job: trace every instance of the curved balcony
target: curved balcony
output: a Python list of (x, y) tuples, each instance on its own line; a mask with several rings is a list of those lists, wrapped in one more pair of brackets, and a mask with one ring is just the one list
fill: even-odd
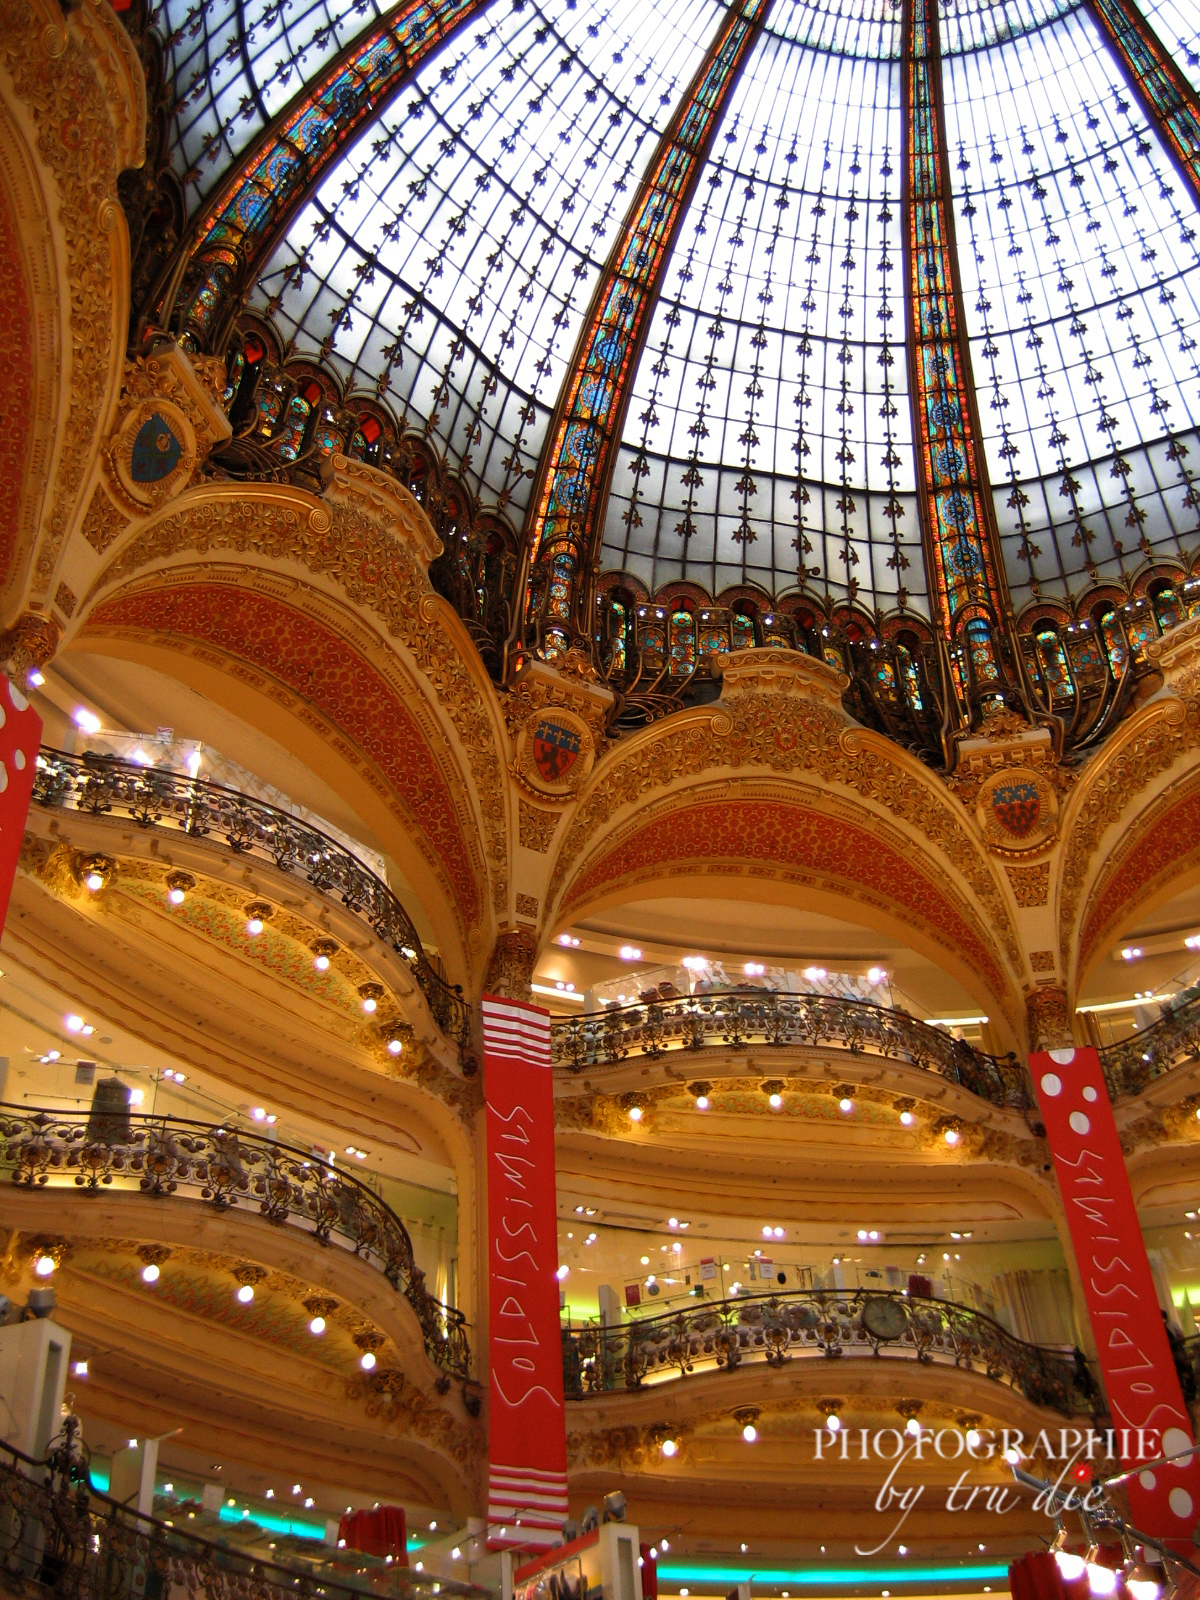
[(469, 1375), (470, 1353), (463, 1314), (433, 1298), (415, 1261), (410, 1237), (401, 1219), (362, 1181), (333, 1169), (303, 1151), (238, 1130), (183, 1119), (104, 1112), (82, 1119), (47, 1110), (4, 1106), (0, 1108), (0, 1168), (17, 1187), (42, 1188), (67, 1185), (93, 1193), (125, 1189), (155, 1199), (176, 1198), (197, 1201), (222, 1211), (248, 1206), (273, 1223), (305, 1230), (319, 1245), (344, 1247), (377, 1268), (408, 1302), (417, 1316), (428, 1357), (444, 1372), (464, 1379)]
[(1186, 990), (1160, 1021), (1136, 1033), (1130, 1038), (1100, 1049), (1099, 1055), (1109, 1093), (1113, 1099), (1138, 1093), (1150, 1082), (1178, 1066), (1195, 1059), (1200, 1050), (1200, 987)]
[(618, 1064), (630, 1056), (661, 1057), (670, 1052), (700, 1052), (708, 1046), (830, 1047), (856, 1055), (868, 1054), (899, 1061), (938, 1074), (997, 1106), (1025, 1110), (1033, 1105), (1025, 1072), (1015, 1055), (994, 1057), (904, 1013), (864, 1002), (759, 990), (729, 990), (622, 1006), (551, 1023), (554, 1065), (575, 1072)]
[(1032, 1403), (1070, 1415), (1095, 1410), (1099, 1402), (1095, 1382), (1083, 1358), (1021, 1341), (988, 1316), (968, 1307), (898, 1291), (862, 1290), (809, 1290), (720, 1301), (637, 1320), (617, 1328), (563, 1329), (564, 1386), (568, 1398), (577, 1400), (604, 1393), (638, 1390), (704, 1372), (729, 1371), (754, 1362), (776, 1368), (793, 1359), (878, 1359), (931, 1366), (946, 1365), (977, 1372), (1020, 1391)]
[(339, 843), (288, 812), (224, 786), (170, 771), (94, 754), (76, 756), (43, 747), (38, 756), (33, 801), (43, 806), (126, 819), (142, 828), (183, 833), (221, 843), (237, 855), (269, 860), (278, 871), (301, 875), (321, 893), (335, 896), (408, 964), (436, 1023), (457, 1045), (464, 1065), (470, 1056), (472, 1022), (470, 1005), (436, 971), (424, 952), (412, 920), (390, 888)]
[[(425, 1600), (440, 1594), (455, 1600), (486, 1600), (488, 1591), (461, 1582), (424, 1576), (396, 1563), (356, 1551), (321, 1548), (320, 1556), (293, 1555), (288, 1564), (257, 1549), (240, 1549), (228, 1536), (215, 1543), (155, 1517), (140, 1514), (91, 1486), (87, 1450), (80, 1437), (78, 1420), (71, 1417), (43, 1463), (0, 1442), (0, 1496), (7, 1512), (0, 1529), (0, 1584), (8, 1593), (62, 1596), (65, 1600), (144, 1593), (187, 1595), (210, 1600), (233, 1600), (251, 1594), (258, 1600), (296, 1600), (297, 1595), (335, 1600), (374, 1595), (381, 1600)], [(248, 1523), (238, 1528), (239, 1540), (260, 1533)]]

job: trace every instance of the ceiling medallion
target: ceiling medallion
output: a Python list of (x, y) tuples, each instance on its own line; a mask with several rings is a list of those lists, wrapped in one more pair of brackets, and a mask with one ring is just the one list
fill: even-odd
[(1043, 772), (1027, 767), (1017, 766), (1007, 768), (987, 778), (981, 786), (977, 797), (976, 808), (978, 821), (988, 843), (1001, 850), (1023, 852), (1039, 849), (1050, 841), (1058, 830), (1058, 803), (1053, 787)]
[(162, 397), (156, 396), (134, 405), (127, 414), (112, 445), (110, 455), (113, 471), (125, 495), (140, 509), (156, 507), (185, 485), (196, 467), (196, 430), (180, 408)]

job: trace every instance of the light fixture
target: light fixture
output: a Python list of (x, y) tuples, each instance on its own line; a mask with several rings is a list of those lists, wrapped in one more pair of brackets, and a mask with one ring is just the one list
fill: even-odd
[(842, 1097), (839, 1102), (839, 1109), (844, 1114), (848, 1114), (852, 1112), (854, 1108), (853, 1100), (847, 1097)]
[(900, 1113), (900, 1121), (903, 1126), (911, 1126), (914, 1121), (914, 1116), (912, 1112), (908, 1111), (904, 1111)]
[(641, 1106), (635, 1105), (629, 1108), (628, 1114), (631, 1121), (638, 1124), (642, 1119), (643, 1111)]
[(704, 1111), (710, 1108), (709, 1096), (701, 1094), (696, 1097), (695, 1104), (697, 1110)]
[(743, 1427), (742, 1436), (746, 1443), (753, 1443), (758, 1439), (757, 1430), (752, 1423), (748, 1423)]
[(84, 1019), (77, 1014), (67, 1014), (64, 1018), (64, 1026), (67, 1031), (71, 1033), (78, 1033), (82, 1031), (84, 1027)]
[(650, 1258), (646, 1255), (640, 1256), (640, 1263), (643, 1267), (649, 1265)]
[(947, 1128), (944, 1135), (945, 1142), (952, 1147), (957, 1146), (960, 1141), (961, 1137), (960, 1133), (955, 1128)]
[(1141, 957), (1143, 952), (1141, 947), (1126, 947), (1121, 950), (1121, 955), (1122, 959), (1128, 962), (1133, 961)]
[(160, 1276), (160, 1267), (153, 1262), (148, 1264), (143, 1268), (141, 1276), (145, 1283), (150, 1284), (157, 1282)]
[(312, 944), (311, 948), (314, 957), (313, 964), (316, 971), (323, 973), (329, 970), (332, 957), (337, 954), (339, 947), (335, 940), (328, 939), (319, 939)]
[(389, 1053), (395, 1056), (400, 1054), (403, 1050), (404, 1042), (402, 1038), (398, 1035), (393, 1035), (388, 1038), (386, 1047)]
[(92, 734), (99, 733), (102, 725), (99, 717), (85, 707), (78, 706), (73, 713), (73, 720), (82, 731)]
[(88, 1360), (76, 1360), (72, 1366), (73, 1375), (80, 1378), (87, 1378), (89, 1374)]
[(689, 955), (682, 958), (682, 965), (688, 970), (693, 972), (700, 971), (707, 967), (709, 964), (706, 958), (698, 955)]
[(833, 1432), (839, 1431), (841, 1427), (841, 1422), (839, 1417), (835, 1414), (829, 1414), (826, 1419), (826, 1427), (828, 1431)]
[(98, 892), (104, 885), (105, 880), (102, 874), (97, 871), (92, 871), (86, 877), (84, 881), (86, 888), (92, 892)]
[(183, 905), (188, 892), (195, 887), (196, 880), (191, 874), (182, 872), (172, 872), (166, 877), (167, 895), (169, 903), (175, 906)]
[(251, 1119), (261, 1122), (266, 1120), (267, 1114), (265, 1108), (261, 1107), (252, 1107), (250, 1111)]
[(51, 1276), (57, 1267), (54, 1258), (49, 1255), (41, 1255), (36, 1259), (34, 1269), (37, 1276), (44, 1278)]
[(665, 1552), (669, 1551), (670, 1547), (668, 1539), (665, 1536), (660, 1542), (661, 1549)]
[(867, 979), (871, 984), (876, 985), (884, 981), (887, 975), (886, 970), (877, 966), (873, 966), (868, 970)]
[(46, 680), (43, 674), (35, 668), (29, 671), (27, 675), (27, 681), (32, 687), (37, 688), (44, 686)]
[(309, 1332), (315, 1336), (323, 1334), (326, 1328), (326, 1320), (323, 1316), (315, 1315), (309, 1323)]
[(911, 1417), (906, 1421), (905, 1428), (905, 1432), (912, 1436), (916, 1436), (920, 1434), (920, 1425), (916, 1417)]
[(302, 1485), (298, 1483), (293, 1485), (292, 1490), (293, 1495), (298, 1495), (302, 1493)]
[(631, 945), (622, 945), (618, 952), (620, 959), (628, 961), (637, 961), (642, 959), (642, 949)]
[(773, 1110), (777, 1110), (781, 1109), (783, 1102), (782, 1094), (774, 1093), (769, 1096), (769, 1104)]
[(671, 1458), (676, 1455), (678, 1447), (675, 1440), (669, 1438), (662, 1441), (661, 1450), (664, 1457)]
[(561, 1282), (568, 1276), (570, 1268), (565, 1264), (561, 1264), (557, 1270), (557, 1277)]
[(824, 980), (827, 976), (827, 970), (821, 967), (815, 966), (811, 966), (805, 969), (804, 974), (805, 978), (812, 982), (818, 982)]
[(268, 1488), (265, 1492), (265, 1499), (273, 1499), (275, 1495), (273, 1488)]
[(1091, 1594), (1105, 1596), (1113, 1594), (1116, 1589), (1118, 1581), (1118, 1574), (1112, 1569), (1102, 1566), (1097, 1563), (1087, 1563), (1086, 1570), (1089, 1587)]
[(383, 998), (385, 992), (382, 986), (376, 983), (368, 982), (359, 986), (357, 991), (360, 997), (363, 1012), (369, 1015), (373, 1014), (377, 1009), (379, 1001)]
[(568, 948), (578, 948), (580, 944), (580, 939), (568, 933), (564, 933), (559, 935), (556, 941), (559, 945)]
[(314, 1498), (310, 1496), (305, 1498), (304, 1502), (305, 1508), (311, 1508), (314, 1504)]
[(370, 1371), (376, 1366), (376, 1356), (372, 1351), (368, 1350), (363, 1353), (360, 1359), (360, 1365), (363, 1370)]
[(252, 917), (247, 920), (246, 927), (246, 932), (254, 938), (262, 933), (264, 926), (263, 920), (259, 917)]
[(237, 1299), (243, 1304), (248, 1304), (253, 1301), (255, 1293), (253, 1284), (243, 1284), (238, 1289), (236, 1295)]
[(753, 962), (749, 962), (744, 965), (744, 972), (746, 976), (761, 976), (765, 974), (765, 964)]

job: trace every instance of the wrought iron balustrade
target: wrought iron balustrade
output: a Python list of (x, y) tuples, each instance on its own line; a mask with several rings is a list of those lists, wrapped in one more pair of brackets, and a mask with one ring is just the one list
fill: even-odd
[[(40, 1463), (0, 1442), (0, 1587), (11, 1593), (60, 1597), (64, 1600), (128, 1600), (132, 1596), (210, 1600), (342, 1600), (373, 1595), (382, 1600), (425, 1600), (434, 1595), (487, 1600), (487, 1591), (451, 1580), (430, 1578), (381, 1559), (314, 1544), (313, 1553), (265, 1560), (227, 1537), (202, 1538), (159, 1518), (139, 1514), (90, 1486), (86, 1450), (78, 1438), (78, 1421), (70, 1416), (63, 1441)], [(243, 1537), (248, 1524), (239, 1524), (237, 1538)]]
[(130, 1191), (158, 1199), (173, 1197), (202, 1202), (220, 1211), (252, 1207), (272, 1223), (302, 1228), (323, 1246), (337, 1242), (378, 1269), (408, 1301), (419, 1320), (427, 1354), (441, 1369), (464, 1379), (469, 1373), (470, 1353), (463, 1313), (438, 1301), (427, 1289), (404, 1223), (374, 1191), (352, 1175), (339, 1172), (305, 1152), (233, 1127), (208, 1125), (189, 1119), (104, 1112), (84, 1119), (46, 1109), (0, 1106), (0, 1168), (16, 1186), (33, 1189), (68, 1185), (89, 1193)]
[(698, 1052), (709, 1046), (826, 1047), (898, 1060), (939, 1074), (996, 1105), (1024, 1110), (1032, 1104), (1024, 1070), (1014, 1055), (999, 1057), (983, 1053), (948, 1033), (903, 1013), (860, 1001), (759, 990), (724, 990), (628, 1005), (551, 1022), (554, 1064), (574, 1071), (617, 1064), (629, 1056), (661, 1057), (670, 1051)]
[(977, 1371), (1022, 1393), (1034, 1404), (1050, 1407), (1068, 1416), (1095, 1408), (1099, 1393), (1084, 1357), (1023, 1342), (983, 1313), (961, 1305), (895, 1291), (859, 1290), (806, 1290), (709, 1302), (607, 1328), (563, 1329), (562, 1337), (566, 1397), (578, 1400), (596, 1394), (633, 1390), (706, 1371), (731, 1371), (744, 1364), (759, 1362), (776, 1368), (795, 1358), (840, 1359), (874, 1357)]
[(224, 786), (157, 767), (146, 767), (102, 754), (73, 755), (44, 747), (39, 753), (32, 799), (41, 805), (129, 819), (142, 828), (176, 831), (221, 842), (234, 853), (266, 859), (281, 871), (301, 875), (321, 893), (336, 896), (407, 962), (440, 1029), (457, 1043), (462, 1060), (468, 1057), (471, 1039), (471, 1009), (459, 991), (444, 980), (426, 957), (412, 920), (390, 888), (342, 845), (288, 812)]
[(1185, 991), (1158, 1022), (1113, 1045), (1101, 1048), (1098, 1053), (1111, 1098), (1138, 1093), (1151, 1081), (1200, 1054), (1200, 988)]

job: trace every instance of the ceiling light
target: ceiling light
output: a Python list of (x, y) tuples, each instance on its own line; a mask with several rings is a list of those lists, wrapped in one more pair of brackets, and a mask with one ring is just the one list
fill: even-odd
[(915, 1417), (910, 1417), (905, 1424), (905, 1431), (910, 1435), (915, 1436), (920, 1434), (920, 1425)]
[(51, 1255), (42, 1255), (37, 1258), (34, 1268), (36, 1275), (43, 1278), (52, 1275), (57, 1265)]
[(950, 1128), (945, 1131), (944, 1137), (947, 1144), (953, 1147), (957, 1145), (960, 1141), (961, 1135), (955, 1128)]
[(697, 1096), (695, 1102), (696, 1109), (703, 1111), (709, 1110), (710, 1102), (708, 1096), (703, 1094)]
[(773, 1110), (777, 1110), (781, 1109), (783, 1102), (782, 1094), (774, 1093), (769, 1096), (769, 1104)]
[(746, 976), (761, 976), (765, 974), (765, 964), (753, 962), (749, 962), (744, 965), (744, 972)]
[(631, 945), (622, 945), (618, 953), (621, 959), (629, 961), (636, 961), (642, 959), (642, 949)]
[(318, 1315), (313, 1317), (309, 1323), (309, 1332), (315, 1336), (322, 1335), (326, 1328), (326, 1319), (322, 1316)]
[(702, 970), (708, 966), (709, 964), (706, 958), (696, 955), (689, 955), (682, 958), (682, 965), (687, 969), (694, 972)]
[(629, 1108), (628, 1114), (631, 1121), (637, 1123), (642, 1120), (643, 1112), (641, 1107), (636, 1105)]
[(328, 970), (330, 965), (330, 957), (323, 953), (317, 955), (314, 959), (313, 964), (315, 969), (319, 972), (324, 972)]
[(160, 1268), (157, 1264), (151, 1263), (143, 1268), (141, 1276), (144, 1282), (148, 1284), (153, 1284), (160, 1278)]
[(403, 1049), (403, 1040), (397, 1036), (393, 1036), (387, 1040), (387, 1050), (394, 1055), (399, 1055)]
[(748, 1423), (743, 1427), (742, 1436), (747, 1443), (753, 1443), (758, 1439), (757, 1430), (753, 1424)]
[(377, 1008), (377, 1001), (372, 997), (369, 996), (362, 1001), (362, 1008), (365, 1013), (372, 1014)]
[(374, 1353), (370, 1351), (365, 1351), (360, 1358), (360, 1365), (363, 1370), (370, 1371), (376, 1366), (376, 1357)]
[(256, 1121), (265, 1121), (266, 1117), (266, 1113), (265, 1108), (259, 1107), (252, 1107), (250, 1111), (251, 1118)]
[(89, 1374), (88, 1360), (76, 1360), (72, 1366), (72, 1371), (74, 1376), (82, 1378), (87, 1378)]
[(298, 1495), (302, 1493), (302, 1487), (299, 1483), (293, 1484), (292, 1491), (293, 1495)]
[(873, 966), (868, 970), (867, 977), (869, 982), (874, 985), (883, 982), (887, 976), (886, 969), (877, 966)]
[(44, 686), (46, 680), (43, 674), (36, 669), (31, 669), (27, 675), (27, 682), (36, 689)]
[(68, 1032), (75, 1033), (81, 1032), (84, 1026), (84, 1019), (80, 1016), (76, 1014), (67, 1014), (64, 1018), (64, 1026)]
[(571, 948), (578, 948), (580, 944), (579, 938), (573, 936), (568, 933), (564, 933), (559, 935), (556, 941), (560, 946)]
[(668, 1219), (668, 1227), (675, 1230), (679, 1225), (679, 1220), (673, 1216)]
[(252, 936), (257, 936), (262, 933), (264, 926), (263, 920), (258, 917), (253, 917), (247, 920), (246, 927), (247, 933)]
[(661, 1451), (665, 1457), (670, 1458), (676, 1455), (678, 1447), (676, 1441), (668, 1438), (662, 1442)]
[(1200, 948), (1200, 935), (1195, 935), (1185, 938), (1185, 946), (1190, 949), (1195, 949)]
[(913, 1113), (909, 1111), (903, 1111), (900, 1115), (901, 1124), (907, 1127), (912, 1125), (914, 1121)]
[(772, 1229), (771, 1225), (764, 1225), (761, 1230), (764, 1238), (768, 1238), (772, 1237)]
[(562, 1263), (557, 1270), (557, 1276), (559, 1281), (563, 1281), (568, 1275), (570, 1270), (568, 1265)]
[(859, 1229), (857, 1233), (857, 1237), (860, 1242), (864, 1242), (867, 1240), (868, 1236), (867, 1230), (863, 1229)]
[(168, 890), (168, 898), (170, 903), (177, 906), (183, 904), (186, 898), (185, 891), (181, 888), (176, 887)]
[(836, 1432), (840, 1430), (841, 1426), (840, 1418), (835, 1414), (829, 1414), (826, 1419), (826, 1429), (831, 1432)]
[(305, 1508), (311, 1508), (314, 1503), (313, 1497), (310, 1496), (305, 1498), (304, 1502)]
[(854, 1108), (853, 1100), (847, 1097), (843, 1097), (839, 1102), (839, 1108), (843, 1114), (850, 1114)]
[(827, 977), (827, 973), (826, 969), (816, 966), (812, 966), (805, 969), (804, 974), (805, 978), (812, 982), (818, 982), (823, 980)]
[(254, 1298), (255, 1291), (253, 1285), (249, 1284), (242, 1284), (237, 1291), (237, 1299), (243, 1304), (249, 1304)]
[(1121, 956), (1126, 962), (1135, 960), (1141, 957), (1143, 953), (1141, 947), (1126, 947), (1121, 950)]
[(94, 734), (99, 732), (102, 725), (99, 717), (84, 707), (80, 706), (76, 708), (73, 714), (73, 719), (77, 726), (84, 732)]

